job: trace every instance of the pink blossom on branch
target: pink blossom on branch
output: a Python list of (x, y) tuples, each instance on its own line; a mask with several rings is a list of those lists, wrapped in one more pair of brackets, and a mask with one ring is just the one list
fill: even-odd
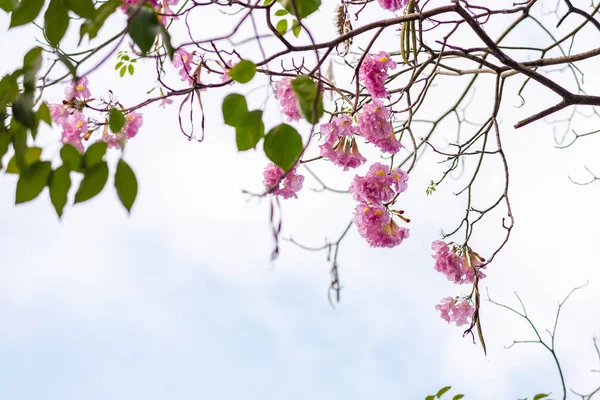
[(474, 307), (465, 299), (459, 302), (455, 298), (447, 297), (441, 300), (440, 304), (435, 306), (436, 310), (440, 311), (440, 317), (449, 323), (455, 322), (457, 327), (470, 323), (470, 319), (472, 318), (474, 311)]
[[(285, 199), (293, 198), (297, 198), (297, 192), (301, 190), (303, 186), (304, 176), (296, 173), (296, 168), (293, 168), (281, 181), (276, 189), (271, 192), (274, 195), (279, 196)], [(279, 179), (283, 174), (283, 170), (278, 166), (273, 163), (269, 163), (263, 173), (264, 180), (263, 182), (265, 189), (269, 190), (278, 184)]]
[(392, 220), (385, 207), (379, 204), (372, 205), (362, 202), (355, 207), (355, 216), (354, 221), (357, 226), (359, 233), (371, 247), (386, 247), (390, 248), (401, 244), (403, 240), (409, 236), (409, 230), (399, 226)]
[(275, 99), (279, 100), (280, 105), (282, 109), (282, 113), (288, 117), (288, 121), (297, 121), (301, 119), (301, 116), (298, 110), (296, 99), (296, 97), (291, 87), (291, 78), (285, 78), (275, 83)]
[(398, 168), (390, 172), (389, 166), (378, 163), (374, 163), (364, 177), (356, 175), (349, 189), (353, 195), (354, 199), (360, 202), (371, 203), (382, 203), (391, 201), (395, 195), (404, 192), (407, 188), (408, 174)]
[(326, 142), (319, 146), (321, 155), (329, 160), (334, 164), (343, 167), (345, 172), (350, 168), (355, 168), (365, 163), (366, 159), (360, 154), (354, 135), (356, 127), (352, 125), (352, 118), (345, 114), (341, 116), (334, 118), (331, 123), (322, 124), (320, 130)]
[(69, 86), (65, 90), (65, 97), (68, 101), (74, 98), (83, 99), (87, 99), (91, 96), (90, 92), (88, 88), (88, 80), (85, 76), (76, 81), (72, 81)]
[(193, 59), (192, 54), (183, 48), (179, 48), (181, 49), (176, 50), (173, 59), (173, 65), (177, 68), (182, 81), (187, 81), (190, 85), (194, 85), (194, 79), (191, 75), (195, 72), (193, 70), (192, 63)]
[(381, 7), (390, 11), (396, 11), (404, 7), (408, 4), (409, 0), (378, 0), (378, 2)]
[[(473, 283), (475, 275), (475, 270), (480, 263), (475, 255), (471, 255), (468, 263), (464, 255), (465, 254), (458, 254), (455, 248), (450, 248), (444, 241), (433, 241), (432, 248), (436, 253), (436, 254), (432, 256), (435, 260), (435, 270), (444, 274), (451, 281), (457, 284)], [(479, 279), (485, 278), (485, 276), (482, 272), (478, 271)]]
[(382, 152), (393, 154), (397, 153), (403, 146), (396, 138), (392, 124), (389, 122), (390, 114), (389, 110), (383, 104), (382, 100), (376, 99), (372, 103), (364, 105), (362, 113), (358, 114), (358, 129), (362, 137), (376, 146), (380, 148)]
[(68, 117), (63, 120), (61, 125), (63, 129), (62, 135), (62, 142), (71, 144), (80, 151), (83, 152), (82, 135), (86, 134), (88, 128), (86, 116), (82, 112), (78, 111), (73, 111)]
[(361, 83), (363, 83), (373, 98), (384, 98), (389, 95), (385, 86), (385, 81), (388, 77), (387, 69), (395, 69), (397, 64), (390, 58), (390, 54), (383, 51), (376, 55), (367, 54), (362, 63), (359, 70), (359, 79)]

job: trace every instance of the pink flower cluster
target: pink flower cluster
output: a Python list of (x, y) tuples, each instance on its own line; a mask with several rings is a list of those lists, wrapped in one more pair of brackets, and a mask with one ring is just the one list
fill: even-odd
[(361, 83), (363, 83), (373, 98), (384, 98), (389, 95), (385, 86), (385, 81), (388, 77), (387, 69), (395, 69), (397, 64), (390, 58), (390, 54), (383, 51), (376, 55), (367, 54), (362, 63), (359, 70), (359, 79)]
[(100, 140), (104, 141), (108, 144), (108, 148), (114, 148), (121, 149), (121, 144), (125, 144), (128, 140), (136, 136), (139, 130), (143, 124), (143, 118), (142, 114), (136, 112), (132, 112), (126, 115), (126, 121), (122, 129), (119, 133), (115, 134), (110, 134), (106, 131), (105, 134)]
[(84, 148), (82, 142), (82, 136), (86, 134), (88, 129), (88, 125), (86, 117), (82, 112), (75, 109), (70, 109), (68, 105), (62, 104), (51, 104), (49, 105), (52, 121), (62, 128), (62, 142), (71, 144), (81, 152), (83, 152)]
[(296, 121), (300, 120), (301, 116), (298, 110), (296, 99), (296, 97), (291, 87), (291, 78), (285, 78), (275, 83), (275, 88), (276, 90), (275, 95), (275, 99), (279, 100), (280, 105), (282, 109), (282, 113), (288, 117), (288, 121)]
[(263, 183), (267, 191), (277, 185), (279, 186), (275, 190), (271, 192), (274, 195), (279, 196), (285, 199), (293, 198), (297, 198), (297, 192), (301, 190), (303, 185), (304, 176), (296, 173), (296, 168), (293, 168), (285, 177), (281, 182), (278, 182), (283, 174), (283, 170), (278, 166), (270, 162), (264, 170), (263, 175), (264, 179)]
[(440, 311), (440, 317), (449, 323), (455, 322), (457, 326), (461, 326), (470, 323), (469, 321), (472, 317), (474, 312), (474, 307), (470, 304), (468, 300), (464, 299), (460, 301), (451, 297), (446, 297), (441, 300), (440, 304), (435, 306), (436, 310)]
[(194, 84), (194, 69), (192, 65), (193, 59), (193, 55), (183, 48), (179, 48), (181, 49), (176, 50), (173, 58), (173, 64), (177, 69), (182, 81), (187, 82), (190, 86)]
[(333, 118), (332, 122), (320, 125), (320, 131), (325, 140), (323, 144), (319, 146), (321, 155), (329, 160), (334, 164), (343, 167), (345, 172), (350, 168), (356, 168), (367, 161), (360, 153), (354, 136), (356, 129), (352, 124), (352, 119), (349, 115), (346, 114)]
[(390, 116), (390, 112), (383, 104), (382, 100), (376, 99), (372, 103), (364, 105), (363, 110), (358, 116), (358, 127), (359, 131), (364, 138), (378, 147), (383, 152), (393, 154), (397, 153), (403, 146), (396, 138), (392, 124), (389, 120)]
[(409, 230), (399, 226), (394, 222), (384, 203), (390, 202), (399, 194), (407, 189), (408, 175), (399, 168), (391, 171), (389, 167), (379, 163), (375, 163), (370, 168), (367, 174), (363, 177), (356, 175), (350, 187), (350, 191), (358, 204), (355, 209), (355, 220), (359, 233), (371, 247), (394, 247), (401, 244), (403, 240), (409, 236)]
[[(473, 283), (474, 279), (474, 265), (470, 265), (466, 261), (464, 255), (458, 255), (453, 247), (452, 249), (444, 242), (439, 240), (432, 243), (432, 249), (437, 253), (432, 256), (435, 260), (435, 270), (444, 274), (451, 281), (457, 284)], [(479, 271), (479, 278), (481, 279), (485, 277), (483, 273)]]
[(66, 100), (70, 100), (76, 98), (82, 100), (90, 98), (91, 96), (90, 92), (88, 88), (88, 79), (84, 76), (76, 82), (73, 81), (68, 87), (66, 87), (64, 92)]

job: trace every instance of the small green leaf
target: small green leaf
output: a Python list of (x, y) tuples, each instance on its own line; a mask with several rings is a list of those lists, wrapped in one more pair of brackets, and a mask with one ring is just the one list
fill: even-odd
[(115, 70), (117, 70), (122, 67), (124, 63), (121, 61), (117, 63), (115, 67)]
[[(25, 166), (28, 167), (40, 160), (42, 149), (38, 147), (31, 147), (26, 149), (25, 154)], [(17, 156), (13, 156), (9, 162), (6, 169), (6, 173), (16, 174), (20, 174), (21, 171), (17, 164), (16, 157)]]
[(44, 0), (21, 0), (14, 10), (11, 15), (11, 20), (9, 28), (24, 25), (33, 21), (37, 17), (41, 10), (44, 4)]
[(63, 165), (71, 170), (76, 171), (81, 171), (81, 167), (83, 158), (82, 154), (73, 146), (67, 143), (68, 144), (64, 144), (60, 151), (60, 155), (63, 162)]
[(274, 2), (276, 0), (264, 0), (264, 3), (263, 3), (265, 6), (270, 4)]
[(275, 12), (276, 17), (277, 16), (284, 16), (288, 14), (288, 12), (284, 9), (282, 9)]
[(434, 400), (435, 398), (435, 396), (433, 395), (429, 395), (431, 396), (428, 396), (424, 399), (427, 400)]
[(83, 179), (76, 194), (74, 203), (80, 203), (88, 200), (94, 197), (101, 192), (105, 185), (108, 178), (108, 167), (106, 162), (102, 161), (94, 166), (94, 167), (86, 171)]
[(264, 141), (264, 151), (268, 158), (285, 171), (287, 171), (294, 166), (303, 149), (302, 139), (300, 135), (292, 126), (285, 124), (280, 124), (269, 131)]
[[(302, 75), (294, 79), (291, 84), (292, 89), (296, 97), (299, 112), (309, 123), (316, 124), (323, 115), (324, 111), (321, 91), (317, 89), (317, 86), (310, 77)], [(316, 115), (313, 115), (313, 107), (316, 111)]]
[(0, 0), (0, 8), (4, 10), (4, 11), (8, 13), (13, 11), (16, 7), (18, 3), (18, 0)]
[(41, 67), (42, 61), (41, 55), (42, 51), (41, 47), (34, 47), (26, 53), (23, 59), (23, 83), (24, 91), (28, 93), (33, 93), (36, 88), (37, 73)]
[(247, 103), (245, 97), (239, 94), (229, 94), (224, 100), (222, 106), (222, 111), (224, 119), (224, 123), (230, 126), (237, 127), (244, 123), (244, 119), (248, 113)]
[(292, 26), (292, 30), (293, 34), (296, 38), (300, 35), (302, 27), (301, 29), (301, 27), (297, 20), (294, 20)]
[(119, 161), (115, 175), (115, 187), (120, 200), (129, 213), (137, 195), (138, 187), (137, 180), (133, 171), (127, 163), (121, 159)]
[(451, 389), (451, 386), (447, 386), (442, 388), (437, 392), (436, 396), (438, 399), (440, 398), (447, 392)]
[(83, 164), (86, 169), (94, 168), (93, 167), (101, 162), (106, 152), (107, 148), (107, 143), (103, 142), (96, 142), (87, 149), (83, 157)]
[(459, 394), (455, 395), (452, 399), (453, 400), (459, 400), (463, 398), (464, 396), (464, 394)]
[(122, 129), (125, 124), (126, 120), (124, 115), (123, 112), (115, 108), (112, 108), (109, 112), (109, 126), (112, 132), (115, 133), (119, 133)]
[(124, 77), (124, 76), (126, 72), (126, 66), (123, 66), (120, 71), (120, 76), (121, 78)]
[(32, 109), (33, 105), (33, 93), (29, 92), (23, 92), (18, 95), (13, 104), (13, 114), (15, 119), (20, 122), (27, 127), (31, 129), (35, 129), (35, 114)]
[(22, 173), (17, 183), (16, 194), (16, 204), (27, 202), (36, 198), (47, 184), (51, 171), (51, 163), (47, 161), (43, 162), (38, 162), (30, 166), (28, 170)]
[(94, 7), (94, 3), (93, 0), (64, 0), (67, 7), (80, 17), (89, 19), (94, 18), (96, 11)]
[[(298, 17), (300, 19), (306, 18), (308, 16), (317, 11), (321, 4), (321, 0), (300, 0), (302, 1), (294, 0), (279, 0), (280, 4), (291, 14)], [(297, 11), (297, 15), (294, 9), (294, 4)]]
[(38, 120), (45, 122), (47, 125), (52, 126), (52, 122), (51, 117), (50, 110), (48, 106), (44, 101), (39, 107), (37, 111), (37, 116)]
[(131, 7), (132, 12), (135, 12), (128, 21), (128, 31), (131, 38), (140, 49), (143, 55), (146, 55), (151, 49), (160, 30), (161, 25), (153, 8), (147, 6), (143, 6), (138, 9), (137, 7)]
[(68, 28), (69, 20), (68, 10), (63, 0), (51, 0), (48, 8), (46, 11), (44, 18), (44, 31), (49, 42), (53, 47), (57, 47), (59, 43), (64, 36)]
[(264, 136), (264, 124), (262, 120), (262, 116), (263, 112), (259, 110), (255, 110), (246, 114), (243, 124), (236, 127), (236, 143), (239, 151), (243, 151), (255, 148), (258, 143)]
[(256, 72), (256, 65), (252, 62), (248, 60), (242, 60), (234, 66), (229, 70), (229, 76), (234, 80), (238, 82), (243, 84), (249, 82), (254, 76)]
[(535, 395), (533, 399), (534, 400), (538, 400), (543, 399), (549, 397), (549, 394), (545, 394), (541, 393), (536, 395)]
[(64, 207), (67, 202), (67, 195), (71, 185), (70, 172), (69, 168), (68, 168), (63, 165), (55, 170), (50, 177), (49, 184), (48, 183), (51, 202), (52, 202), (59, 217), (59, 219), (62, 215)]
[(128, 71), (130, 75), (134, 75), (134, 67), (131, 63), (128, 67)]
[(282, 35), (284, 35), (287, 31), (288, 27), (288, 23), (287, 20), (283, 19), (279, 21), (276, 26), (276, 30)]

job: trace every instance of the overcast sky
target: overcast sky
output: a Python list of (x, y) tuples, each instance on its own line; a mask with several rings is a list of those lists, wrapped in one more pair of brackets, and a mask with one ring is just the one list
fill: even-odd
[[(284, 242), (279, 260), (269, 261), (273, 243), (268, 228), (268, 202), (249, 199), (241, 189), (259, 189), (266, 160), (260, 151), (237, 154), (233, 130), (222, 125), (220, 106), (224, 93), (248, 89), (234, 87), (205, 93), (206, 139), (204, 143), (189, 142), (177, 128), (177, 102), (165, 110), (151, 106), (144, 111), (144, 125), (124, 155), (137, 174), (140, 190), (130, 217), (120, 206), (111, 180), (98, 198), (65, 210), (63, 221), (57, 219), (46, 191), (33, 202), (14, 207), (15, 175), (0, 175), (0, 399), (94, 400), (173, 399), (420, 399), (449, 384), (472, 399), (514, 399), (544, 392), (561, 393), (558, 377), (549, 354), (538, 345), (526, 344), (505, 350), (512, 340), (533, 339), (525, 321), (485, 301), (481, 316), (488, 349), (488, 356), (456, 327), (441, 320), (434, 306), (443, 297), (461, 294), (469, 288), (457, 287), (433, 270), (431, 242), (439, 238), (440, 229), (450, 230), (461, 220), (465, 200), (452, 194), (461, 188), (461, 182), (449, 180), (432, 196), (424, 195), (427, 184), (444, 170), (430, 153), (411, 177), (401, 205), (411, 219), (409, 239), (395, 249), (370, 249), (353, 228), (341, 246), (339, 262), (343, 289), (341, 303), (332, 308), (327, 299), (330, 266), (324, 253), (309, 253)], [(600, 266), (597, 260), (600, 185), (576, 186), (567, 177), (586, 179), (584, 164), (600, 173), (597, 138), (587, 138), (566, 150), (556, 150), (552, 126), (542, 121), (517, 131), (511, 128), (516, 121), (554, 101), (543, 89), (529, 89), (527, 107), (518, 108), (518, 80), (508, 86), (500, 125), (511, 170), (511, 196), (516, 223), (511, 241), (490, 267), (482, 284), (496, 300), (517, 307), (513, 291), (518, 292), (541, 331), (552, 327), (557, 304), (573, 287), (590, 282), (565, 305), (555, 343), (570, 387), (583, 392), (599, 385), (598, 364), (591, 338), (600, 334)], [(347, 196), (310, 191), (320, 186), (308, 176), (298, 200), (283, 201), (284, 233), (313, 246), (338, 236), (352, 215), (353, 203)], [(92, 95), (99, 96), (111, 89), (126, 106), (142, 100), (153, 84), (153, 65), (139, 66), (135, 77), (120, 79), (111, 62), (89, 77)], [(39, 31), (20, 27), (0, 35), (0, 73), (16, 70)], [(474, 236), (473, 247), (487, 257), (502, 238), (499, 213)], [(483, 205), (502, 184), (502, 171), (492, 162), (484, 165), (485, 183), (476, 188)], [(345, 188), (355, 172), (340, 174), (324, 162), (314, 167), (335, 186)], [(56, 129), (41, 133), (45, 159), (55, 159), (61, 133)], [(332, 6), (328, 4), (308, 21), (316, 26), (330, 26)], [(213, 33), (219, 28), (211, 15), (197, 15), (199, 26)], [(379, 40), (376, 50), (397, 47), (393, 33)], [(519, 32), (524, 42), (544, 39), (532, 28)], [(475, 102), (469, 113), (474, 120), (483, 120), (485, 107)], [(46, 101), (60, 103), (64, 86), (47, 92)], [(280, 120), (271, 101), (267, 129)], [(105, 30), (117, 31), (125, 21), (119, 14)], [(439, 108), (450, 103), (452, 90), (440, 97)], [(0, 32), (6, 32), (9, 18), (1, 14)], [(372, 4), (374, 18), (386, 16)], [(333, 37), (333, 32), (322, 30), (319, 37)], [(119, 154), (113, 151), (108, 158), (113, 164)], [(179, 82), (173, 69), (169, 81)], [(451, 125), (445, 138), (453, 140)], [(305, 136), (307, 126), (297, 125)], [(444, 134), (435, 140), (444, 145)]]

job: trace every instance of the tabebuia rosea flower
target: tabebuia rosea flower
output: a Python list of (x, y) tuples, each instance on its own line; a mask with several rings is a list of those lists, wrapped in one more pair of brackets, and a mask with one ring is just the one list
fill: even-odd
[(440, 317), (449, 323), (455, 322), (457, 327), (470, 323), (470, 319), (472, 318), (474, 312), (474, 308), (468, 300), (464, 299), (460, 301), (452, 297), (446, 297), (441, 300), (440, 304), (435, 306), (436, 310), (440, 311)]
[(381, 7), (390, 11), (396, 11), (404, 7), (408, 4), (409, 0), (378, 0), (378, 2)]
[(362, 202), (355, 207), (355, 216), (354, 221), (358, 229), (359, 233), (371, 247), (386, 247), (391, 248), (401, 244), (403, 240), (409, 236), (409, 230), (399, 226), (395, 223), (384, 206), (380, 204), (369, 204)]
[(476, 269), (480, 280), (486, 277), (477, 267), (481, 262), (480, 257), (472, 251), (468, 251), (465, 258), (465, 251), (458, 253), (456, 246), (450, 247), (444, 241), (433, 241), (432, 248), (436, 253), (432, 256), (435, 260), (435, 270), (444, 274), (451, 281), (457, 284), (473, 283)]
[(297, 198), (297, 192), (301, 190), (303, 186), (304, 176), (296, 173), (296, 168), (294, 168), (279, 182), (280, 178), (283, 174), (283, 171), (280, 167), (273, 163), (269, 163), (264, 170), (263, 175), (264, 179), (263, 183), (266, 189), (269, 190), (278, 185), (271, 193), (284, 199)]
[(334, 164), (343, 167), (345, 172), (350, 168), (356, 168), (367, 161), (360, 153), (354, 135), (356, 127), (352, 125), (352, 119), (349, 115), (344, 115), (333, 118), (332, 122), (320, 125), (320, 133), (325, 139), (324, 143), (320, 145), (320, 152), (323, 157), (328, 159)]
[(76, 81), (72, 81), (69, 86), (65, 88), (65, 97), (68, 101), (74, 98), (81, 99), (87, 99), (91, 96), (90, 92), (88, 88), (88, 78), (84, 76)]
[(98, 141), (103, 141), (107, 143), (109, 148), (121, 148), (121, 144), (125, 144), (128, 140), (136, 136), (140, 128), (143, 124), (143, 118), (142, 114), (135, 112), (129, 112), (125, 117), (125, 123), (123, 127), (119, 133), (115, 134), (110, 134), (106, 129), (102, 138)]
[(404, 192), (407, 188), (408, 174), (399, 168), (390, 171), (389, 167), (380, 163), (374, 163), (364, 177), (356, 175), (349, 189), (356, 201), (367, 203), (382, 203), (391, 201), (397, 194)]
[(193, 55), (183, 48), (179, 48), (175, 53), (173, 57), (173, 64), (177, 69), (182, 81), (187, 81), (189, 85), (193, 85), (195, 80), (194, 76), (194, 69), (192, 65), (193, 59)]
[(361, 113), (358, 114), (358, 129), (361, 136), (379, 148), (383, 152), (393, 154), (397, 153), (403, 146), (397, 139), (391, 122), (389, 121), (390, 113), (381, 100), (376, 99), (370, 104), (365, 104)]
[(385, 86), (385, 81), (388, 77), (387, 69), (395, 69), (397, 64), (391, 59), (389, 53), (382, 51), (375, 55), (367, 54), (362, 63), (359, 70), (359, 79), (361, 83), (363, 83), (373, 98), (384, 98), (388, 96), (388, 92)]
[(275, 83), (275, 99), (279, 100), (279, 103), (282, 109), (282, 113), (288, 117), (288, 121), (296, 121), (300, 120), (301, 116), (298, 109), (297, 104), (296, 97), (292, 89), (291, 84), (291, 78), (285, 78)]

